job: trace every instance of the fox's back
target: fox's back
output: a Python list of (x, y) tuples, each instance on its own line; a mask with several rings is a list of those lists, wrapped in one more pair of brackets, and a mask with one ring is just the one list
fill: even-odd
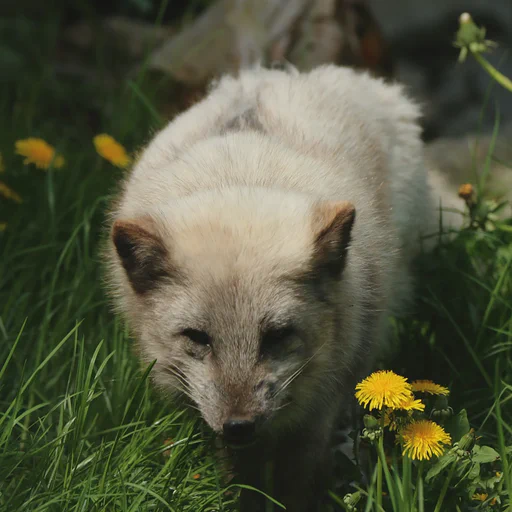
[(391, 86), (347, 68), (324, 66), (307, 74), (261, 69), (245, 71), (238, 78), (224, 77), (205, 99), (177, 118), (152, 141), (138, 163), (128, 184), (126, 206), (132, 207), (140, 201), (168, 201), (169, 196), (180, 197), (202, 190), (233, 186), (256, 186), (285, 188), (332, 199), (350, 199), (363, 217), (367, 209), (372, 215), (374, 205), (381, 210), (393, 210), (395, 225), (408, 224), (403, 233), (409, 233), (411, 218), (423, 218), (417, 204), (425, 204), (427, 186), (422, 160), (422, 149), (417, 122), (418, 109), (404, 97), (399, 86)]

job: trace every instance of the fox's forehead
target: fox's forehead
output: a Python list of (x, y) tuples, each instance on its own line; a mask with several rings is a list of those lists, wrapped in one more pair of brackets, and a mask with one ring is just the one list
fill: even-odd
[(226, 281), (243, 282), (242, 275), (250, 280), (267, 276), (276, 277), (300, 272), (308, 262), (311, 254), (313, 237), (311, 229), (310, 203), (302, 198), (279, 191), (259, 190), (246, 191), (238, 189), (211, 192), (193, 197), (184, 198), (166, 212), (163, 218), (163, 228), (168, 230), (169, 249), (174, 264), (181, 270), (197, 279), (208, 279), (212, 277)]
[(183, 233), (177, 233), (175, 236), (172, 255), (174, 264), (181, 270), (195, 279), (212, 280), (244, 284), (247, 280), (249, 283), (270, 277), (276, 279), (280, 277), (300, 272), (306, 266), (311, 253), (309, 241), (302, 232), (292, 232), (294, 228), (283, 224), (272, 223), (265, 226), (246, 225), (243, 232), (239, 227), (227, 224), (214, 226), (198, 226)]
[(174, 258), (184, 277), (184, 290), (182, 294), (182, 310), (192, 307), (200, 309), (195, 314), (206, 321), (213, 328), (223, 331), (251, 326), (255, 329), (270, 324), (287, 323), (299, 307), (297, 284), (297, 277), (304, 273), (310, 259), (311, 250), (297, 238), (287, 241), (286, 231), (276, 230), (270, 237), (268, 232), (259, 237), (257, 232), (253, 231), (254, 237), (249, 239), (245, 236), (235, 236), (231, 233), (212, 230), (201, 236), (195, 233), (191, 245), (179, 245)]
[(267, 327), (291, 322), (298, 313), (301, 302), (292, 282), (285, 279), (274, 279), (269, 276), (241, 276), (234, 273), (230, 276), (211, 276), (206, 280), (195, 284), (190, 290), (191, 294), (184, 294), (183, 299), (185, 303), (191, 299), (196, 302), (195, 307), (198, 315), (208, 324), (209, 328), (223, 332), (250, 328), (254, 330), (263, 329)]
[(300, 285), (293, 275), (279, 274), (253, 269), (248, 273), (224, 264), (221, 273), (207, 264), (197, 274), (184, 272), (182, 282), (163, 289), (158, 301), (172, 317), (171, 321), (175, 324), (176, 331), (190, 327), (207, 330), (212, 334), (222, 334), (250, 329), (254, 332), (270, 327), (288, 324), (300, 316), (304, 302), (300, 292)]

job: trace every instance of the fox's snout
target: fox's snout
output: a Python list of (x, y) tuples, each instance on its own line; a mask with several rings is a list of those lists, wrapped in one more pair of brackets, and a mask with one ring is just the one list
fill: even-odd
[(256, 417), (246, 418), (242, 418), (232, 417), (223, 423), (223, 437), (227, 445), (236, 448), (242, 447), (251, 444), (256, 440), (258, 419)]

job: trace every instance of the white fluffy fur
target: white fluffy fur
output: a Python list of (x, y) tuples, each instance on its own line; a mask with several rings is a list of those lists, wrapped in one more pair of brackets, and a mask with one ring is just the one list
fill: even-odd
[[(347, 379), (366, 371), (379, 345), (385, 340), (388, 315), (401, 312), (411, 298), (411, 261), (421, 248), (420, 236), (436, 231), (438, 202), (429, 183), (441, 183), (439, 176), (427, 177), (418, 122), (419, 110), (404, 94), (402, 88), (343, 67), (324, 66), (304, 74), (256, 68), (220, 80), (205, 99), (175, 119), (150, 142), (133, 169), (112, 216), (114, 220), (131, 220), (150, 217), (175, 269), (185, 276), (182, 283), (168, 283), (141, 297), (134, 292), (112, 245), (110, 250), (111, 282), (119, 303), (137, 335), (143, 358), (157, 361), (153, 377), (162, 388), (171, 388), (174, 381), (168, 368), (178, 368), (180, 383), (187, 382), (189, 393), (212, 428), (221, 432), (223, 423), (233, 414), (274, 416), (271, 437), (278, 438), (280, 428), (297, 436), (307, 431), (306, 441), (288, 435), (278, 441), (281, 456), (270, 447), (271, 456), (284, 461), (302, 452), (302, 458), (295, 465), (299, 475), (281, 471), (289, 479), (281, 483), (281, 495), (291, 510), (308, 510), (316, 492), (309, 480), (322, 466), (327, 444), (347, 389), (353, 390)], [(353, 203), (356, 214), (341, 281), (334, 279), (325, 286), (322, 276), (314, 276), (325, 290), (316, 296), (310, 281), (299, 291), (282, 277), (306, 272), (313, 258), (319, 206), (329, 201)], [(275, 322), (293, 320), (303, 332), (296, 351), (268, 363), (258, 358), (261, 320), (271, 315)], [(179, 333), (187, 327), (214, 331), (214, 356), (191, 357), (187, 351), (194, 350)], [(265, 387), (289, 382), (300, 375), (287, 390), (294, 404), (284, 410), (285, 392), (270, 401)], [(248, 467), (257, 464), (250, 456)], [(303, 443), (312, 443), (310, 452)]]
[[(407, 263), (419, 248), (419, 236), (435, 230), (437, 213), (427, 180), (418, 120), (419, 110), (403, 93), (401, 86), (386, 84), (382, 81), (346, 68), (324, 66), (305, 74), (257, 68), (243, 72), (238, 78), (224, 77), (213, 89), (206, 99), (179, 116), (155, 137), (144, 152), (127, 183), (116, 218), (134, 218), (149, 213), (172, 224), (173, 230), (207, 220), (214, 223), (222, 217), (236, 223), (243, 231), (253, 200), (257, 205), (261, 232), (253, 237), (261, 247), (270, 236), (268, 230), (279, 229), (277, 210), (285, 207), (280, 201), (278, 192), (294, 192), (297, 211), (287, 212), (296, 218), (296, 227), (281, 233), (281, 249), (293, 252), (298, 237), (304, 236), (304, 204), (314, 199), (349, 200), (356, 206), (357, 220), (352, 237), (351, 264), (357, 265), (357, 253), (373, 254), (377, 264), (387, 268), (390, 310), (396, 312), (409, 294)], [(232, 118), (251, 110), (255, 112), (263, 131), (224, 131)], [(230, 186), (229, 199), (215, 195)], [(287, 201), (286, 208), (292, 210), (294, 204)], [(203, 197), (199, 200), (194, 197), (199, 191)], [(383, 222), (390, 215), (391, 223)]]

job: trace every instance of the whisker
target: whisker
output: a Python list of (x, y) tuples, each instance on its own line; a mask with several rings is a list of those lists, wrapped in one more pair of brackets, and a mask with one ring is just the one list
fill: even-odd
[(273, 412), (276, 412), (283, 409), (293, 403), (291, 402), (293, 401), (289, 401), (285, 403), (276, 408), (273, 409)]
[(193, 398), (190, 392), (179, 383), (176, 383), (174, 386), (175, 389), (190, 399), (193, 400)]
[(292, 382), (302, 373), (305, 368), (318, 354), (324, 346), (325, 346), (326, 342), (324, 342), (311, 357), (306, 360), (290, 377), (288, 377), (274, 395), (274, 399), (276, 397), (291, 385)]
[(179, 385), (175, 385), (175, 388), (182, 392), (185, 395), (193, 401), (195, 401), (192, 395), (190, 390), (190, 386), (183, 373), (179, 368), (174, 365), (169, 365), (164, 367), (166, 371), (168, 371), (176, 380)]
[(167, 371), (181, 384), (188, 389), (189, 387), (188, 383), (184, 377), (177, 373), (172, 370), (173, 369), (168, 368)]
[[(191, 387), (189, 382), (185, 374), (182, 369), (177, 366), (173, 363), (169, 363), (168, 365), (164, 367), (178, 382), (182, 386), (174, 386), (193, 402), (193, 403), (197, 403), (197, 399), (206, 399), (198, 392), (197, 388), (195, 391), (198, 396), (194, 396), (191, 391)], [(197, 407), (193, 406), (193, 408), (201, 412)]]

